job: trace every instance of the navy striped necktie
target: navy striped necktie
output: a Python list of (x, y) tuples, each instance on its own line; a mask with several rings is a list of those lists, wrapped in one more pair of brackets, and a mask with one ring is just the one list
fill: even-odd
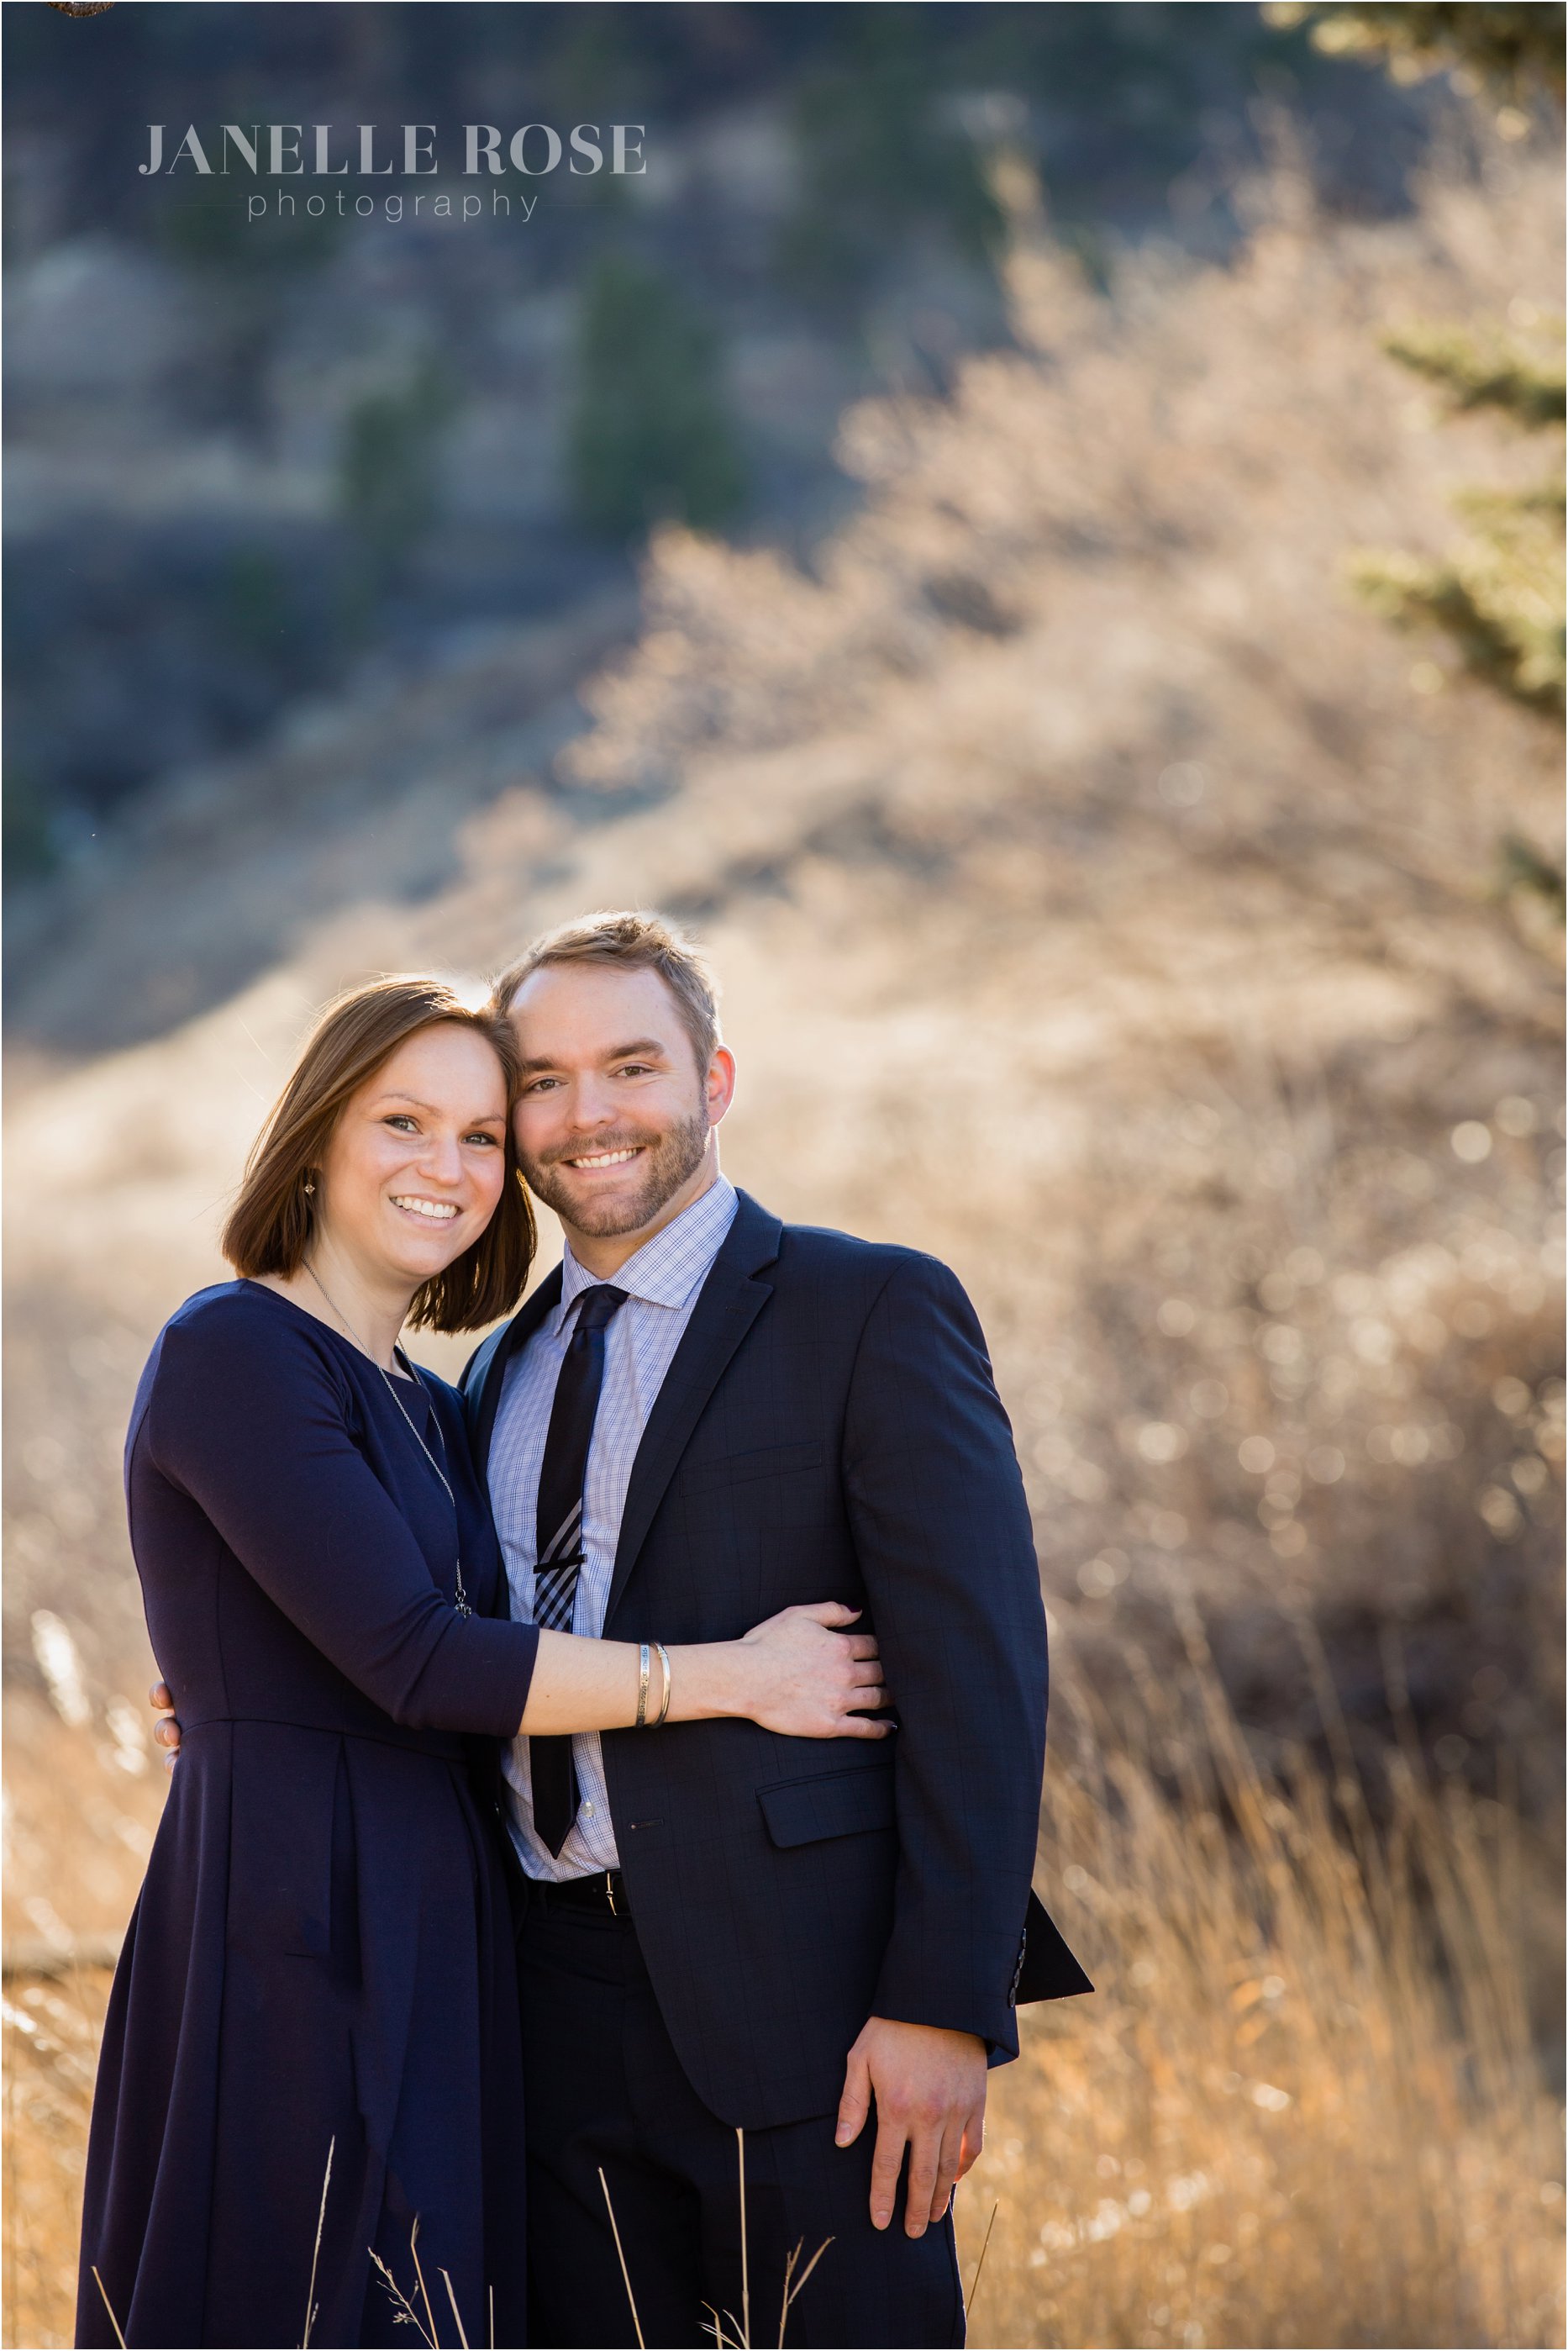
[[(603, 1378), (607, 1326), (628, 1293), (603, 1283), (578, 1293), (575, 1322), (557, 1378), (538, 1489), (534, 1616), (540, 1628), (570, 1633), (583, 1556), (584, 1489), (588, 1456)], [(549, 1851), (558, 1855), (576, 1817), (577, 1794), (568, 1735), (531, 1738), (530, 1752), (535, 1827)]]

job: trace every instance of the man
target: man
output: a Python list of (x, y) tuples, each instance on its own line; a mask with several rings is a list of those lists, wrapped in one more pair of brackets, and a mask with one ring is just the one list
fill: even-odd
[(655, 916), (596, 915), (541, 938), (497, 984), (525, 1065), (514, 1130), (524, 1176), (564, 1228), (565, 1263), (471, 1360), (462, 1384), (519, 1613), (581, 1633), (656, 1644), (730, 1638), (789, 1604), (844, 1600), (877, 1631), (899, 1729), (885, 1744), (793, 1741), (730, 1719), (514, 1745), (505, 1768), (512, 1836), (526, 1883), (519, 1942), (527, 2065), (533, 2340), (540, 2346), (701, 2345), (716, 2311), (731, 2337), (777, 2339), (788, 2254), (832, 2241), (787, 2320), (792, 2344), (929, 2346), (963, 2341), (950, 2192), (980, 2150), (988, 2064), (1016, 2055), (1015, 2002), (1090, 1988), (1030, 1890), (1044, 1756), (1047, 1653), (1023, 1484), (972, 1309), (950, 1271), (918, 1253), (781, 1223), (722, 1176), (716, 1135), (735, 1083), (706, 969), (687, 942)]

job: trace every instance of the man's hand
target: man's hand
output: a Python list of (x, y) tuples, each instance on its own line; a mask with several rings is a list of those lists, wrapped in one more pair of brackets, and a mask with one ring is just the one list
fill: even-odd
[(877, 2109), (870, 2199), (872, 2225), (882, 2231), (891, 2220), (900, 2168), (909, 2147), (905, 2227), (908, 2237), (919, 2238), (946, 2213), (955, 2182), (971, 2168), (981, 2150), (987, 2076), (986, 2046), (979, 2037), (965, 2032), (871, 2017), (849, 2052), (836, 2134), (838, 2146), (852, 2144), (865, 2125), (873, 2096)]
[(152, 1733), (154, 1743), (165, 1750), (164, 1763), (166, 1771), (173, 1769), (181, 1744), (181, 1727), (172, 1711), (174, 1701), (167, 1685), (161, 1681), (150, 1689), (148, 1701), (159, 1718)]

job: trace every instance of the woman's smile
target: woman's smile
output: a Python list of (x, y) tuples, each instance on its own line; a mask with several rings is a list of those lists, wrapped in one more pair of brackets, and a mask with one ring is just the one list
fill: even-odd
[(437, 1199), (425, 1196), (405, 1193), (391, 1196), (391, 1204), (399, 1209), (428, 1222), (445, 1223), (456, 1218), (462, 1212), (457, 1203)]

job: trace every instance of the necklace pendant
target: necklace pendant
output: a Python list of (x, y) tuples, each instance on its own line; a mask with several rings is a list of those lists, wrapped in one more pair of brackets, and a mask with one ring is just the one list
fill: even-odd
[(460, 1617), (468, 1618), (472, 1615), (472, 1606), (465, 1593), (460, 1587), (454, 1602), (455, 1612)]

